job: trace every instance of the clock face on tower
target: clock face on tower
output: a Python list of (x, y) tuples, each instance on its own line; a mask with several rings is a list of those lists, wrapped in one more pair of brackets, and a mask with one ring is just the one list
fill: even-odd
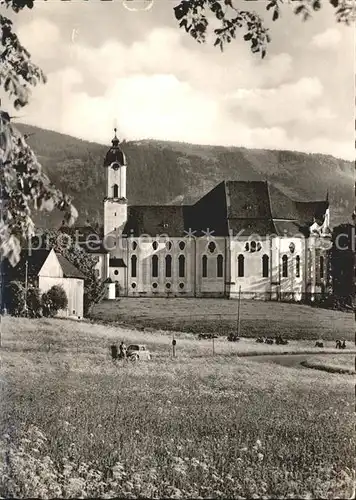
[(120, 164), (118, 162), (114, 162), (111, 166), (112, 169), (114, 170), (118, 170), (120, 168)]

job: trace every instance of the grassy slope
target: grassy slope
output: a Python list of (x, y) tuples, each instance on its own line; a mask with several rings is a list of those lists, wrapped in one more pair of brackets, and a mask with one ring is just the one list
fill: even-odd
[[(93, 311), (93, 317), (105, 321), (114, 321), (143, 328), (158, 328), (196, 333), (203, 332), (213, 332), (223, 336), (232, 331), (236, 331), (237, 319), (237, 300), (205, 299), (123, 298), (116, 302), (106, 301), (95, 307)], [(344, 338), (351, 341), (354, 336), (354, 320), (351, 314), (335, 311), (321, 309), (303, 305), (254, 301), (241, 301), (241, 335), (248, 337), (273, 336), (280, 334), (288, 339), (324, 339), (335, 340), (339, 338)]]
[[(302, 200), (315, 199), (324, 199), (328, 189), (332, 208), (332, 223), (336, 224), (349, 220), (353, 205), (353, 163), (323, 155), (284, 151), (256, 150), (194, 145), (181, 143), (158, 141), (137, 141), (124, 144), (124, 149), (129, 161), (128, 182), (128, 196), (130, 204), (149, 204), (190, 203), (195, 201), (224, 179), (239, 180), (269, 180), (291, 197)], [(81, 223), (88, 219), (101, 221), (103, 209), (102, 202), (105, 192), (105, 183), (102, 163), (109, 146), (92, 143), (54, 132), (20, 124), (19, 129), (23, 132), (35, 134), (27, 139), (54, 183), (73, 196), (80, 213)], [(37, 219), (41, 225), (51, 225), (60, 223), (60, 214), (47, 216), (43, 214)]]
[[(183, 334), (179, 339), (179, 358), (172, 361), (168, 355), (170, 337), (164, 334), (148, 335), (152, 347), (158, 355), (148, 364), (114, 366), (108, 357), (108, 344), (130, 334), (118, 328), (56, 320), (29, 320), (5, 318), (1, 370), (2, 431), (10, 432), (13, 442), (2, 438), (1, 448), (10, 450), (9, 458), (12, 469), (6, 468), (0, 476), (0, 497), (68, 497), (109, 495), (131, 498), (139, 496), (229, 498), (261, 497), (332, 498), (350, 496), (354, 447), (352, 418), (353, 406), (353, 385), (348, 378), (309, 370), (301, 370), (228, 358), (205, 356), (204, 345)], [(202, 357), (192, 357), (190, 347), (195, 344)], [(131, 332), (131, 337), (139, 341), (143, 333)]]

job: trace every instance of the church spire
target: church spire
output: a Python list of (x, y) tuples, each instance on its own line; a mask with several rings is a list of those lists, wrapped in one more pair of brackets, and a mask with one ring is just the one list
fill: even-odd
[(114, 131), (114, 135), (115, 133), (113, 140), (112, 138), (112, 143), (113, 147), (118, 147), (120, 142), (118, 138), (117, 137), (117, 129), (115, 126)]

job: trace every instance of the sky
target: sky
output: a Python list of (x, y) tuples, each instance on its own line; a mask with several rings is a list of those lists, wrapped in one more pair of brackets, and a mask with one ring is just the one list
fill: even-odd
[(329, 154), (352, 161), (355, 157), (354, 142), (354, 28), (336, 23), (333, 9), (323, 1), (323, 8), (306, 22), (294, 14), (290, 5), (284, 6), (280, 20), (271, 22), (271, 13), (265, 10), (266, 2), (237, 2), (238, 7), (253, 9), (262, 14), (272, 38), (265, 60), (251, 51), (240, 35), (222, 52), (210, 42), (199, 44), (179, 28), (172, 9), (179, 2), (171, 0), (153, 0), (150, 9), (142, 11), (143, 0), (124, 1), (74, 0), (70, 1), (36, 0), (34, 8), (12, 16), (20, 40), (29, 49), (33, 61), (43, 69), (48, 78), (47, 84), (37, 86), (32, 93), (30, 104), (18, 113), (19, 121), (109, 145), (116, 125), (120, 137), (125, 140), (158, 139), (204, 144), (292, 150)]

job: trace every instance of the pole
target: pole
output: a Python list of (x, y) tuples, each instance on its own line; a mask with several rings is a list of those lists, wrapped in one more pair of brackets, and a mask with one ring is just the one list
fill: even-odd
[(27, 318), (27, 296), (28, 278), (28, 261), (26, 258), (25, 269), (25, 315)]
[(172, 352), (174, 359), (176, 356), (176, 341), (173, 333), (172, 346)]
[(237, 326), (237, 337), (239, 337), (240, 333), (240, 310), (241, 292), (241, 286), (239, 286), (238, 303), (238, 309)]

